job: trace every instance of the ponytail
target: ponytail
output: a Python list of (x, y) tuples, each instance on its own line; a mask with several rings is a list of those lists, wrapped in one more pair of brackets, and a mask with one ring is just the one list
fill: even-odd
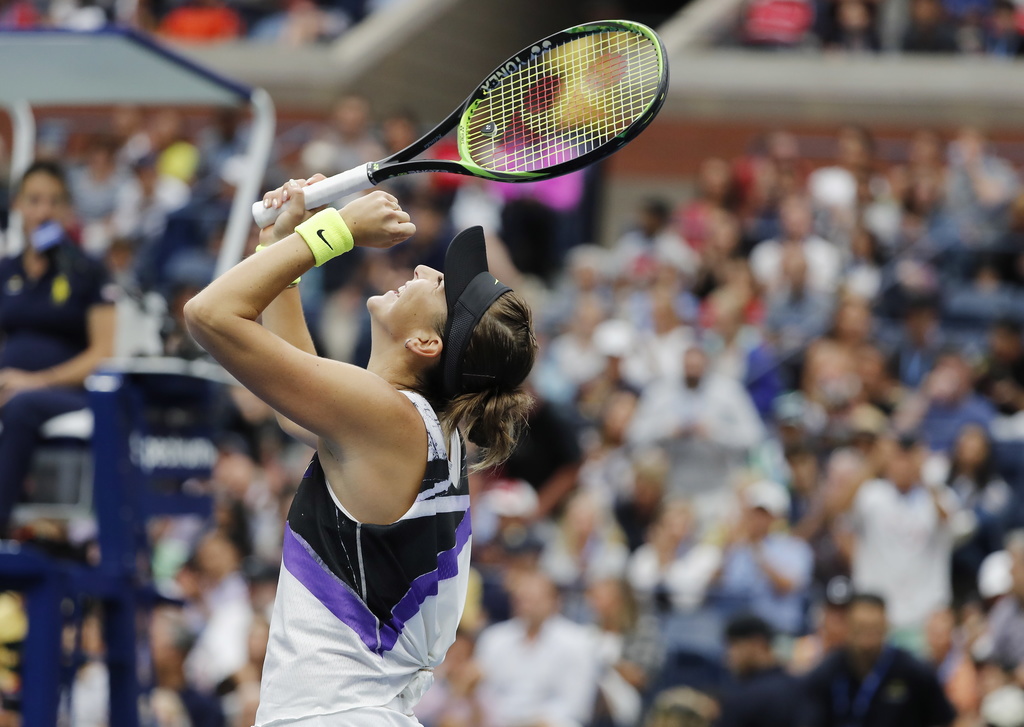
[(533, 404), (533, 397), (522, 388), (536, 358), (537, 342), (532, 329), (532, 315), (528, 304), (516, 293), (509, 291), (496, 300), (474, 329), (464, 355), (464, 365), (477, 374), (480, 380), (488, 380), (490, 385), (475, 391), (464, 391), (453, 398), (446, 399), (438, 393), (444, 391), (438, 366), (430, 370), (422, 383), (421, 390), (436, 410), (447, 437), (460, 428), (466, 438), (483, 450), (481, 459), (474, 469), (485, 469), (501, 463), (512, 453), (525, 426), (527, 415)]
[(484, 469), (495, 466), (506, 460), (513, 451), (526, 424), (527, 415), (533, 403), (532, 397), (522, 389), (503, 391), (491, 388), (480, 392), (461, 394), (449, 403), (442, 417), (442, 424), (447, 429), (461, 428), (467, 439), (482, 449), (482, 456), (475, 469)]

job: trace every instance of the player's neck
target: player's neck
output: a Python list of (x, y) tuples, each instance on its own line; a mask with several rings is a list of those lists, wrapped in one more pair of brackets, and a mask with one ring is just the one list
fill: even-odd
[(382, 347), (374, 346), (366, 367), (368, 371), (379, 376), (396, 388), (414, 390), (418, 388), (418, 372), (412, 371), (399, 351), (380, 351)]

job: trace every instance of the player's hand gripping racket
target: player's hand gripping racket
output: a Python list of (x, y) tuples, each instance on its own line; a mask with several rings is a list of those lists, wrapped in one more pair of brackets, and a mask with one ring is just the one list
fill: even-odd
[[(573, 27), (545, 38), (507, 60), (491, 73), (458, 109), (417, 142), (383, 160), (368, 163), (305, 187), (305, 207), (312, 209), (397, 176), (422, 172), (449, 172), (505, 182), (539, 181), (571, 172), (602, 159), (631, 141), (653, 120), (663, 104), (669, 82), (664, 47), (653, 29), (628, 21), (601, 21)], [(414, 159), (456, 127), (460, 161)], [(274, 222), (281, 209), (265, 208), (261, 200), (253, 206), (253, 215), (260, 228)]]

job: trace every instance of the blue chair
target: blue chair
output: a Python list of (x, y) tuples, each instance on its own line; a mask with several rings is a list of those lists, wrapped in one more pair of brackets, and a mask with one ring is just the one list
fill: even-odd
[(729, 683), (729, 674), (723, 663), (704, 654), (685, 650), (673, 650), (668, 653), (661, 670), (653, 680), (647, 695), (645, 710), (649, 709), (651, 701), (664, 690), (684, 686), (709, 694), (719, 694)]
[(997, 471), (1015, 491), (1019, 495), (1024, 496), (1024, 441), (1012, 439), (1013, 440), (993, 440), (992, 444), (994, 465)]

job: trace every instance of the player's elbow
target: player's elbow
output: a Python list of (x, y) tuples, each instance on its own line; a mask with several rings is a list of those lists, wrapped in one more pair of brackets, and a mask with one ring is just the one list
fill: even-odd
[(217, 306), (212, 305), (203, 294), (199, 293), (184, 304), (183, 311), (183, 317), (189, 332), (197, 341), (201, 341), (211, 332), (218, 330), (223, 324), (222, 317), (218, 312)]

